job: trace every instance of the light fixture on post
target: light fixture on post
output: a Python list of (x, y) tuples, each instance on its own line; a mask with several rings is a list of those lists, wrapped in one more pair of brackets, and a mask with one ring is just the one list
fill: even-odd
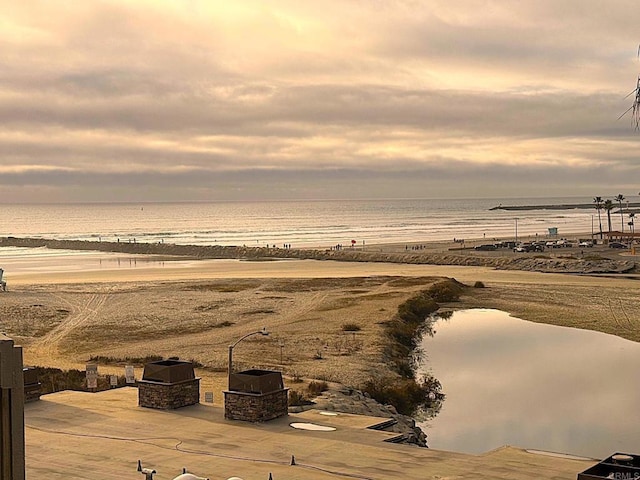
[(270, 334), (265, 327), (261, 330), (248, 333), (229, 346), (228, 375), (228, 390), (224, 391), (224, 399), (225, 419), (254, 422), (262, 422), (271, 420), (288, 414), (288, 388), (285, 388), (281, 372), (256, 368), (235, 372), (233, 366), (233, 349), (244, 339), (254, 335), (261, 335), (266, 336)]
[(252, 332), (245, 335), (239, 339), (234, 343), (228, 347), (228, 378), (229, 380), (233, 372), (233, 348), (239, 343), (243, 340), (251, 336), (261, 334), (259, 335), (268, 336), (270, 332), (267, 331), (266, 327), (263, 327), (261, 330)]

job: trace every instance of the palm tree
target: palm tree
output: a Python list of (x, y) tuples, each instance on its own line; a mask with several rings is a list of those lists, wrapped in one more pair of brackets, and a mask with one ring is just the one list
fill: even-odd
[(632, 244), (635, 239), (634, 236), (635, 236), (634, 221), (635, 214), (634, 212), (630, 212), (628, 215), (630, 220), (628, 224), (630, 226), (632, 237)]
[(601, 241), (603, 237), (602, 230), (601, 215), (600, 213), (603, 207), (603, 202), (602, 197), (596, 196), (593, 200), (596, 209), (598, 213), (599, 227), (600, 237)]
[(615, 201), (617, 201), (619, 205), (620, 210), (621, 222), (622, 233), (624, 233), (624, 223), (623, 210), (622, 203), (625, 199), (625, 198), (622, 194), (618, 194), (615, 198)]
[(611, 211), (615, 208), (612, 200), (608, 199), (606, 200), (605, 200), (602, 206), (602, 209), (606, 211), (608, 219), (608, 231), (611, 232), (612, 228), (611, 215)]

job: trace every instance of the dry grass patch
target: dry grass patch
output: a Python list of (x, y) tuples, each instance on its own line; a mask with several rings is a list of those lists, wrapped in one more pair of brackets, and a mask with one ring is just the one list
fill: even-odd
[(335, 299), (325, 303), (316, 310), (323, 312), (348, 308), (356, 306), (361, 300), (360, 298), (346, 297)]
[(256, 310), (251, 310), (242, 312), (241, 314), (244, 315), (251, 315), (270, 314), (275, 314), (276, 312), (275, 310), (271, 309), (254, 309)]
[[(382, 361), (384, 332), (381, 324), (391, 317), (400, 303), (414, 294), (419, 288), (393, 286), (394, 277), (351, 278), (230, 280), (134, 283), (125, 288), (108, 289), (99, 284), (82, 286), (83, 290), (56, 286), (30, 290), (20, 301), (27, 305), (40, 304), (45, 309), (69, 308), (71, 315), (62, 319), (65, 324), (64, 334), (56, 337), (56, 349), (47, 349), (47, 360), (53, 367), (57, 358), (72, 359), (64, 365), (82, 365), (87, 357), (98, 355), (117, 358), (157, 355), (193, 358), (210, 369), (226, 368), (228, 346), (247, 333), (266, 327), (272, 334), (268, 337), (252, 337), (242, 342), (234, 352), (234, 362), (238, 368), (273, 368), (287, 372), (296, 371), (305, 377), (357, 386), (370, 377), (372, 371), (389, 369)], [(362, 330), (355, 335), (341, 330), (345, 323), (356, 323)], [(26, 350), (30, 360), (40, 351)], [(45, 316), (34, 319), (44, 325)], [(284, 340), (284, 348), (279, 347), (280, 338)], [(28, 336), (22, 345), (30, 345)]]
[(217, 282), (202, 284), (191, 284), (183, 287), (183, 290), (188, 291), (211, 291), (223, 293), (235, 293), (257, 288), (261, 283), (257, 281), (235, 280), (226, 280)]

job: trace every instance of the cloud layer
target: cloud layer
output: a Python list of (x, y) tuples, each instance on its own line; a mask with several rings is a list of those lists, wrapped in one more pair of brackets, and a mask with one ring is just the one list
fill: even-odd
[(638, 190), (637, 134), (628, 117), (616, 120), (632, 103), (626, 96), (634, 87), (640, 64), (636, 56), (638, 17), (632, 2), (522, 1), (386, 1), (268, 2), (150, 1), (32, 2), (0, 5), (0, 123), (0, 194), (12, 201), (151, 201), (296, 198), (595, 195), (635, 194)]

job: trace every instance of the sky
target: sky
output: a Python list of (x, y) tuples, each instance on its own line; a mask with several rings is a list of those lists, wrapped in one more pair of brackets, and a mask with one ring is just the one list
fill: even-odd
[(640, 68), (638, 55), (640, 15), (636, 2), (613, 0), (424, 1), (342, 0), (305, 1), (199, 0), (64, 1), (0, 0), (0, 197), (5, 202), (105, 202), (208, 201), (377, 198), (479, 198), (573, 196), (635, 197), (640, 190), (639, 132), (634, 128), (630, 114), (618, 119), (632, 105)]

